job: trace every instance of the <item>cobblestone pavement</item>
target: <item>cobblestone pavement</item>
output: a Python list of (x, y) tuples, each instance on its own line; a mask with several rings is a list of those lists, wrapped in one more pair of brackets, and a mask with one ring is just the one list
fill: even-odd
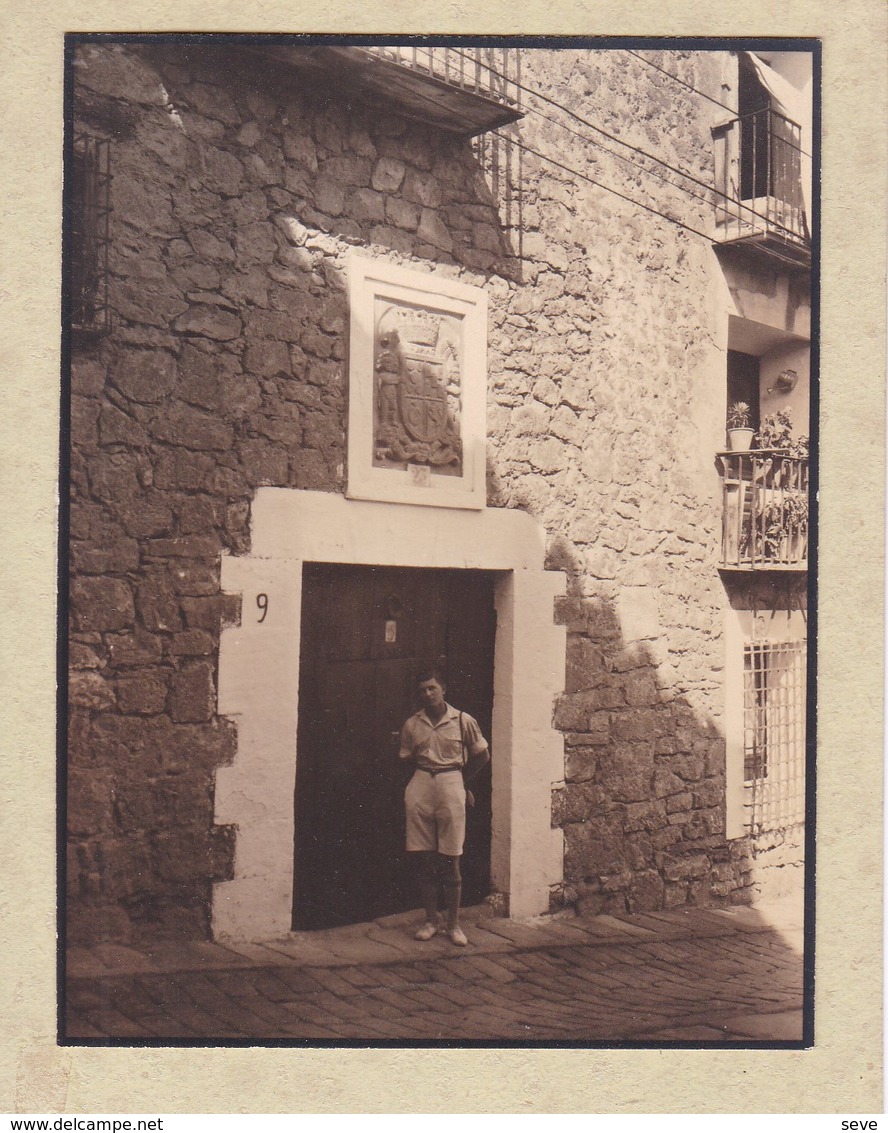
[(167, 944), (142, 953), (110, 945), (70, 950), (66, 1039), (304, 1040), (312, 1042), (475, 1041), (664, 1042), (769, 1042), (802, 1039), (802, 923), (798, 903), (777, 906), (717, 911), (687, 910), (645, 915), (539, 918), (529, 923), (488, 918), (481, 909), (468, 910), (464, 924), (471, 944), (459, 950), (441, 935), (424, 944), (413, 940), (418, 914), (249, 945)]

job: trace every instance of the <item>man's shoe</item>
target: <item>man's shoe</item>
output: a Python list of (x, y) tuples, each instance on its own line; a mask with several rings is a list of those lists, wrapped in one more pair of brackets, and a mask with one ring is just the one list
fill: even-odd
[(415, 934), (415, 939), (421, 941), (427, 941), (434, 937), (438, 931), (438, 926), (430, 922), (426, 922)]
[(467, 938), (463, 931), (458, 927), (451, 930), (447, 930), (447, 934), (450, 938), (451, 942), (455, 945), (463, 947), (468, 944)]

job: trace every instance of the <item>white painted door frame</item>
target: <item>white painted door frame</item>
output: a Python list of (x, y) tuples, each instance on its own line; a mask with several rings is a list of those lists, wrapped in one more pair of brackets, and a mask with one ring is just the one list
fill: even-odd
[(494, 889), (507, 895), (510, 916), (529, 917), (547, 911), (551, 886), (563, 880), (563, 835), (551, 826), (552, 787), (564, 781), (563, 735), (552, 726), (553, 699), (563, 691), (565, 675), (565, 628), (554, 624), (554, 598), (564, 592), (564, 574), (544, 570), (545, 535), (528, 514), (512, 509), (458, 510), (351, 500), (335, 494), (264, 487), (257, 492), (252, 511), (252, 549), (248, 557), (222, 557), (222, 589), (242, 596), (241, 625), (223, 630), (219, 666), (218, 712), (235, 720), (238, 730), (237, 754), (232, 764), (216, 771), (215, 822), (236, 825), (234, 879), (214, 884), (212, 920), (215, 939), (269, 939), (291, 930), (294, 856), (294, 805), (303, 562), (322, 562), (427, 568), (478, 569), (494, 572), (497, 618), (492, 735), (492, 808), (491, 878)]

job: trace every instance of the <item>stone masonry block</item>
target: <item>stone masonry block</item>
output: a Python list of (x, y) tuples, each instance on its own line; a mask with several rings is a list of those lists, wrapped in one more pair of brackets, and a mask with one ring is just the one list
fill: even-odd
[(205, 306), (195, 306), (175, 320), (175, 329), (181, 334), (191, 335), (208, 338), (217, 341), (230, 341), (240, 336), (242, 329), (240, 318), (231, 312), (225, 311), (217, 307)]
[(99, 359), (90, 357), (77, 357), (72, 359), (70, 371), (72, 392), (83, 396), (96, 397), (101, 395), (105, 387), (106, 371), (105, 365)]
[(393, 197), (388, 197), (385, 202), (385, 216), (389, 223), (409, 231), (415, 231), (419, 224), (421, 210), (419, 206), (408, 201)]
[(662, 873), (668, 882), (677, 882), (693, 878), (701, 878), (706, 874), (709, 868), (709, 859), (704, 855), (698, 853), (686, 856), (665, 855)]
[(109, 525), (104, 532), (106, 537), (96, 545), (90, 545), (82, 541), (71, 541), (71, 564), (73, 571), (85, 574), (99, 574), (124, 573), (137, 570), (139, 565), (139, 554), (138, 545), (134, 539), (126, 537), (120, 529)]
[(128, 400), (151, 404), (164, 399), (176, 386), (177, 363), (174, 357), (165, 350), (122, 350), (110, 368), (111, 380)]
[(224, 523), (225, 509), (224, 501), (203, 493), (181, 496), (176, 506), (180, 532), (184, 535), (200, 533)]
[(665, 909), (676, 908), (683, 906), (687, 904), (688, 888), (686, 884), (681, 883), (677, 884), (666, 884), (664, 894), (663, 906)]
[(215, 710), (215, 691), (213, 680), (212, 666), (204, 662), (197, 662), (188, 665), (171, 678), (170, 714), (175, 722), (200, 722), (210, 720)]
[(236, 729), (230, 721), (218, 718), (207, 721), (184, 721), (171, 724), (162, 756), (162, 768), (165, 773), (174, 777), (186, 774), (194, 776), (208, 773), (213, 770), (232, 761), (236, 742)]
[(402, 193), (405, 200), (416, 204), (428, 209), (438, 209), (442, 203), (442, 198), (439, 183), (433, 175), (415, 170), (410, 170), (406, 174), (402, 188)]
[(571, 823), (564, 827), (565, 849), (565, 880), (573, 881), (587, 877), (596, 877), (621, 872), (624, 860), (622, 814), (614, 813), (599, 816), (595, 823)]
[(639, 708), (632, 711), (618, 712), (613, 713), (613, 735), (620, 740), (646, 740), (670, 733), (674, 728), (670, 713), (651, 708)]
[(198, 535), (190, 535), (164, 539), (153, 539), (148, 541), (144, 551), (146, 559), (166, 559), (179, 557), (212, 558), (219, 553), (222, 543), (221, 535), (215, 532), (206, 536)]
[[(148, 433), (142, 424), (112, 405), (104, 405), (101, 410), (98, 420), (99, 440), (102, 445), (121, 444), (131, 446), (142, 446), (148, 442)], [(82, 435), (80, 430), (75, 426), (71, 426), (76, 435)]]
[(71, 605), (74, 627), (81, 631), (111, 631), (129, 628), (134, 624), (135, 612), (131, 588), (124, 580), (104, 577), (85, 577), (73, 580), (71, 587)]
[(606, 798), (602, 788), (590, 782), (577, 784), (569, 783), (558, 792), (553, 792), (553, 804), (552, 825), (561, 827), (569, 823), (592, 821)]
[(182, 405), (178, 405), (166, 409), (155, 416), (150, 423), (150, 431), (158, 440), (196, 450), (230, 450), (233, 438), (231, 427), (213, 415), (198, 409)]
[(696, 788), (694, 792), (694, 806), (698, 808), (705, 808), (718, 807), (724, 802), (725, 788), (723, 783), (709, 781)]
[(171, 723), (164, 715), (145, 718), (106, 713), (96, 717), (92, 725), (88, 754), (91, 762), (100, 767), (104, 766), (112, 768), (119, 779), (140, 780), (160, 767), (161, 761), (170, 741)]
[(257, 438), (242, 441), (240, 445), (240, 453), (247, 482), (254, 485), (267, 484), (281, 486), (287, 484), (288, 474), (288, 459), (286, 451), (280, 446), (264, 439)]
[(110, 635), (107, 639), (111, 661), (114, 667), (146, 666), (161, 660), (162, 654), (162, 641), (160, 637), (138, 630), (132, 633)]
[(185, 595), (212, 595), (219, 593), (219, 568), (217, 563), (212, 565), (195, 561), (182, 560), (170, 565), (169, 577), (174, 593)]
[(621, 802), (641, 803), (647, 805), (651, 795), (651, 773), (649, 768), (632, 766), (615, 768), (603, 760), (602, 767), (605, 772), (605, 785), (611, 798)]
[(68, 690), (69, 704), (74, 708), (93, 710), (103, 710), (112, 706), (115, 702), (114, 691), (108, 681), (98, 673), (90, 671), (73, 672), (69, 677)]
[(104, 662), (95, 649), (88, 645), (73, 641), (69, 646), (69, 664), (72, 669), (100, 669)]
[(565, 777), (568, 782), (584, 782), (595, 778), (598, 766), (598, 753), (600, 749), (588, 745), (574, 746), (567, 745), (565, 752)]
[(211, 654), (215, 651), (217, 644), (216, 637), (211, 633), (203, 629), (190, 629), (183, 632), (176, 633), (166, 641), (166, 652), (170, 657), (183, 656), (206, 656)]
[(154, 464), (154, 486), (162, 490), (175, 489), (196, 490), (204, 486), (214, 469), (214, 458), (206, 452), (192, 452), (184, 449), (158, 452)]
[(658, 800), (651, 802), (644, 802), (630, 803), (626, 808), (626, 819), (625, 828), (627, 832), (644, 831), (650, 832), (655, 831), (662, 827), (666, 816), (664, 804)]
[(116, 681), (117, 702), (119, 709), (124, 715), (152, 715), (162, 712), (165, 706), (167, 691), (167, 682), (164, 676), (150, 671), (137, 676), (129, 677)]
[(143, 627), (150, 633), (177, 631), (183, 627), (178, 597), (170, 573), (164, 570), (158, 570), (144, 575), (137, 587), (136, 604)]
[(419, 226), (417, 230), (417, 236), (419, 240), (429, 244), (436, 248), (446, 252), (453, 251), (453, 241), (450, 233), (437, 212), (431, 209), (425, 208), (422, 212)]
[(181, 602), (188, 630), (199, 629), (214, 633), (218, 633), (222, 618), (223, 607), (225, 607), (225, 596), (219, 595), (203, 597), (184, 597)]
[(250, 373), (261, 376), (269, 376), (282, 372), (287, 373), (290, 368), (290, 350), (286, 342), (270, 339), (261, 338), (251, 341), (247, 348), (244, 364), (245, 369)]
[(632, 881), (629, 887), (629, 910), (636, 913), (656, 911), (663, 907), (664, 895), (664, 883), (657, 871), (647, 870), (638, 874)]
[(405, 163), (395, 158), (382, 157), (377, 162), (372, 172), (371, 183), (373, 189), (385, 193), (395, 192), (400, 188), (406, 173)]

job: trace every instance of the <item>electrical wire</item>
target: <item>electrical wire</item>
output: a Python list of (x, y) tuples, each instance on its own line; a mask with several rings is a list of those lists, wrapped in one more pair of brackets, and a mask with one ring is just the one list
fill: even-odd
[[(684, 186), (678, 185), (663, 174), (656, 170), (650, 169), (629, 157), (605, 146), (563, 122), (534, 107), (526, 107), (529, 111), (543, 120), (564, 130), (585, 143), (594, 145), (599, 150), (633, 167), (648, 175), (656, 178), (677, 191), (706, 204), (710, 204), (710, 198), (693, 192)], [(718, 190), (713, 188), (707, 191), (721, 195)]]
[[(638, 53), (629, 49), (624, 49), (626, 53), (633, 56), (643, 63), (703, 98), (728, 111), (735, 117), (739, 116), (736, 109), (721, 102), (683, 80), (673, 73), (658, 66)], [(800, 146), (796, 146), (784, 140), (786, 145), (807, 157), (812, 158), (811, 154)]]
[(712, 239), (710, 235), (627, 195), (582, 172), (577, 170), (554, 158), (541, 152), (514, 138), (502, 134), (498, 131), (493, 131), (497, 135), (524, 152), (529, 153), (561, 169), (566, 172), (610, 193), (637, 207), (641, 208), (709, 241)]
[[(633, 151), (728, 202), (737, 204), (744, 215), (766, 221), (772, 228), (781, 230), (789, 236), (796, 236), (794, 230), (773, 218), (737, 201), (726, 193), (638, 147), (626, 142), (591, 122), (564, 105), (506, 75), (490, 65), (453, 47), (449, 49), (454, 55), (495, 76), (505, 84), (510, 85), (560, 110), (589, 128), (612, 141)], [(662, 175), (616, 152), (560, 122), (533, 106), (526, 108), (544, 120), (561, 127), (580, 139), (660, 180), (693, 199), (710, 203), (708, 198), (703, 198), (683, 186), (677, 185)], [(499, 134), (501, 138), (617, 196), (699, 235), (705, 235), (692, 227), (612, 188), (537, 151), (507, 135)], [(427, 56), (429, 73), (432, 73), (433, 57), (429, 49), (414, 48), (414, 56), (421, 52)]]
[[(708, 243), (712, 243), (712, 236), (648, 205), (616, 190), (610, 186), (579, 171), (552, 157), (532, 148), (509, 135), (502, 134), (500, 130), (490, 131), (510, 144), (560, 169), (624, 200), (696, 235), (702, 236)], [(797, 259), (783, 255), (772, 247), (771, 254), (781, 261), (797, 267)]]
[[(533, 89), (526, 86), (484, 63), (477, 64), (498, 78), (533, 97), (537, 98), (568, 115), (589, 128), (619, 145), (623, 146), (663, 167), (703, 189), (708, 193), (714, 194), (731, 203), (737, 203), (733, 197), (683, 170), (671, 165), (655, 155), (619, 138), (591, 122), (564, 105)], [(791, 228), (749, 206), (740, 205), (744, 213), (766, 221), (773, 227), (781, 230), (791, 236), (797, 235)], [(614, 156), (619, 156), (591, 139), (579, 135), (584, 141), (588, 141)], [(699, 199), (696, 194), (692, 194), (686, 189), (667, 181), (680, 191)], [(473, 58), (453, 47), (454, 53), (473, 62)], [(533, 107), (527, 107), (534, 113), (546, 118), (540, 111)], [(640, 166), (645, 172), (654, 175), (652, 171)]]
[(717, 106), (730, 112), (733, 116), (737, 116), (737, 110), (734, 108), (723, 103), (702, 91), (670, 72), (658, 66), (638, 53), (630, 49), (624, 49), (626, 53), (630, 55), (689, 90), (697, 94)]

